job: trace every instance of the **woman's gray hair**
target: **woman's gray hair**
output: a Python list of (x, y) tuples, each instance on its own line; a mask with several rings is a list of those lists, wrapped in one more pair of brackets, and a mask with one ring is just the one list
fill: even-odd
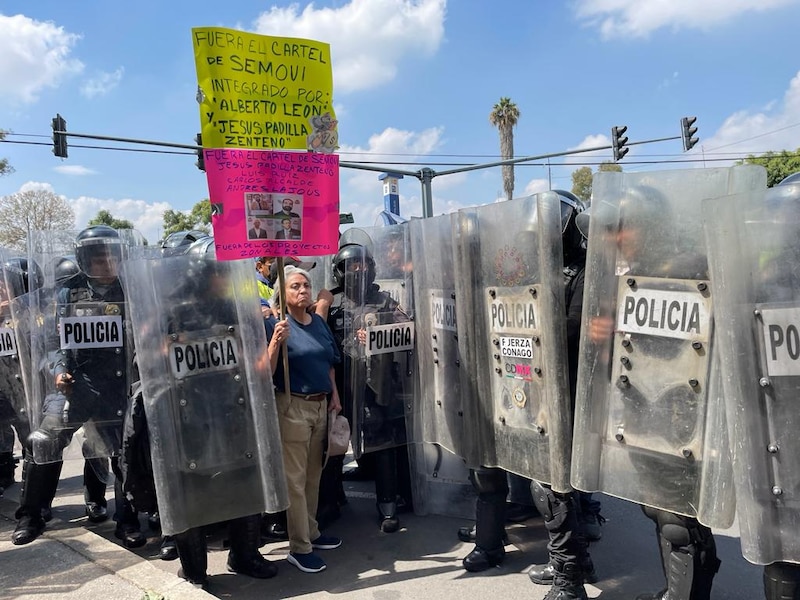
[(290, 275), (299, 274), (305, 277), (308, 282), (311, 283), (310, 275), (308, 271), (292, 265), (288, 265), (284, 267), (284, 275), (287, 279)]

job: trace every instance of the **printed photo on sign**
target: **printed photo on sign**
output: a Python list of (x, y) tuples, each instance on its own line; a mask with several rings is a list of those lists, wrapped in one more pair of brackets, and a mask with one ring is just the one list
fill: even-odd
[(175, 343), (170, 345), (169, 352), (172, 374), (176, 379), (180, 379), (206, 373), (231, 369), (239, 366), (239, 353), (237, 339), (231, 336), (223, 336), (207, 340), (188, 343)]
[(123, 346), (123, 322), (121, 316), (95, 316), (91, 317), (68, 317), (62, 318), (59, 324), (59, 329), (61, 349), (113, 348)]
[(272, 194), (264, 193), (260, 193), (246, 192), (244, 195), (244, 205), (247, 210), (247, 215), (255, 217), (270, 217), (273, 213), (273, 205)]

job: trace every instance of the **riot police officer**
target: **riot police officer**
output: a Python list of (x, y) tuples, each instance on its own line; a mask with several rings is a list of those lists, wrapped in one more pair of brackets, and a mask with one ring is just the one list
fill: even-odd
[(341, 389), (344, 413), (352, 424), (354, 448), (358, 456), (365, 453), (375, 462), (375, 482), (379, 528), (386, 533), (393, 533), (399, 529), (398, 505), (400, 452), (405, 452), (405, 433), (402, 401), (398, 403), (394, 395), (393, 382), (397, 368), (392, 355), (365, 357), (366, 327), (377, 325), (408, 322), (409, 318), (397, 302), (375, 283), (376, 265), (370, 249), (363, 244), (345, 243), (332, 260), (333, 275), (338, 288), (329, 312), (329, 324), (337, 340), (342, 346), (342, 368), (337, 370), (337, 386)]
[[(586, 599), (583, 582), (596, 580), (592, 563), (587, 551), (586, 540), (579, 526), (579, 501), (577, 492), (557, 493), (548, 486), (533, 480), (532, 487), (534, 501), (544, 520), (550, 539), (548, 546), (550, 557), (548, 564), (533, 566), (528, 573), (532, 581), (541, 584), (554, 584), (546, 597), (550, 600)], [(576, 223), (576, 218), (584, 209), (583, 203), (569, 192), (558, 191), (561, 211), (561, 228), (566, 316), (567, 356), (569, 375), (570, 397), (575, 398), (585, 262), (585, 239)], [(471, 479), (478, 493), (476, 506), (475, 547), (463, 560), (464, 569), (474, 572), (484, 570), (499, 564), (504, 558), (504, 527), (507, 492), (506, 473), (502, 469), (482, 467), (471, 471)], [(461, 540), (469, 539), (463, 528), (459, 533)]]
[(4, 329), (0, 346), (0, 494), (14, 483), (14, 474), (17, 462), (13, 455), (14, 441), (14, 430), (23, 448), (27, 443), (27, 439), (30, 433), (30, 425), (25, 409), (25, 400), (21, 369), (19, 340), (15, 334), (11, 304), (16, 299), (41, 285), (41, 273), (38, 266), (34, 262), (30, 270), (28, 259), (19, 257), (12, 257), (4, 261), (0, 273), (0, 328)]
[[(104, 225), (88, 227), (77, 235), (74, 246), (76, 263), (81, 271), (63, 282), (57, 292), (58, 318), (72, 317), (86, 320), (86, 332), (107, 322), (109, 336), (103, 340), (90, 336), (75, 348), (63, 348), (58, 351), (53, 369), (55, 376), (55, 392), (44, 398), (44, 408), (41, 421), (31, 437), (33, 457), (46, 457), (43, 465), (26, 460), (27, 478), (24, 484), (21, 502), (16, 514), (18, 522), (11, 540), (16, 545), (26, 544), (37, 538), (45, 528), (40, 512), (52, 502), (60, 472), (61, 454), (81, 425), (90, 433), (89, 452), (98, 456), (112, 456), (111, 463), (115, 476), (116, 536), (129, 548), (141, 547), (147, 540), (140, 530), (138, 515), (122, 492), (122, 479), (116, 455), (121, 445), (122, 416), (126, 407), (128, 392), (128, 360), (124, 327), (111, 324), (106, 317), (124, 319), (124, 296), (118, 275), (118, 268), (122, 255), (122, 240), (117, 230)], [(64, 336), (66, 327), (60, 327), (59, 333)], [(74, 327), (83, 327), (77, 321)]]

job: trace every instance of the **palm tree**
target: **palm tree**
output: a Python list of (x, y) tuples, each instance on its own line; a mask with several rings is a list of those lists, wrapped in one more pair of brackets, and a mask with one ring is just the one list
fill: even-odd
[[(490, 123), (498, 128), (500, 139), (500, 146), (501, 156), (503, 160), (510, 159), (514, 157), (513, 144), (513, 129), (519, 120), (520, 112), (516, 104), (507, 97), (501, 97), (500, 101), (494, 105), (493, 109), (489, 116)], [(502, 165), (503, 186), (508, 200), (512, 199), (514, 188), (514, 164)]]

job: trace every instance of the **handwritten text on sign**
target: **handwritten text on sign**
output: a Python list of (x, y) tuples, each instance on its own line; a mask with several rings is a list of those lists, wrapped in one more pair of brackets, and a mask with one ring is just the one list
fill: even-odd
[(336, 120), (332, 102), (333, 79), (329, 44), (311, 40), (268, 36), (223, 28), (204, 27), (191, 29), (198, 82), (203, 146), (212, 148), (316, 149), (308, 137), (324, 126), (326, 134), (335, 135)]
[[(212, 220), (218, 260), (231, 260), (265, 255), (282, 256), (316, 256), (336, 253), (338, 247), (339, 205), (339, 171), (338, 156), (304, 152), (273, 152), (260, 150), (208, 149), (204, 153), (212, 210)], [(269, 199), (263, 210), (253, 208), (253, 202)], [(287, 217), (281, 216), (285, 206)]]

